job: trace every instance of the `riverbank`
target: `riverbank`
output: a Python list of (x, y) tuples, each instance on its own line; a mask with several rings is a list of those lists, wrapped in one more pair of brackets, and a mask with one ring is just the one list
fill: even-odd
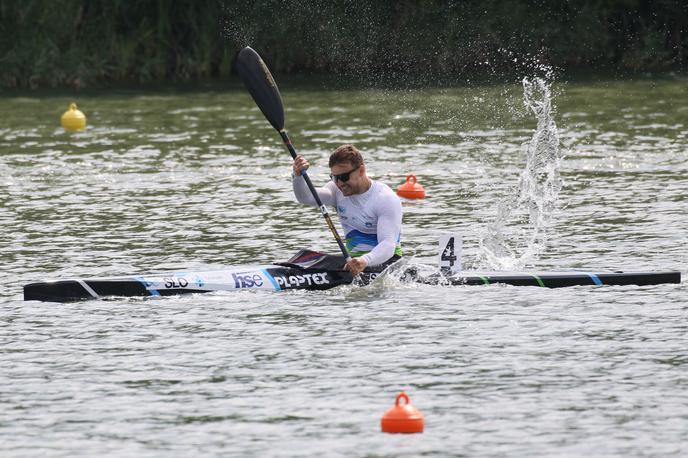
[(40, 0), (28, 3), (17, 2), (0, 9), (1, 36), (13, 38), (0, 42), (0, 88), (64, 88), (81, 89), (100, 85), (203, 81), (207, 79), (225, 79), (232, 74), (235, 55), (246, 44), (256, 48), (276, 74), (326, 74), (362, 80), (407, 78), (422, 80), (427, 77), (460, 80), (510, 73), (522, 73), (525, 69), (552, 68), (567, 73), (574, 71), (606, 72), (621, 75), (640, 72), (685, 71), (688, 66), (688, 34), (683, 26), (688, 22), (688, 5), (670, 1), (652, 6), (639, 0), (628, 0), (622, 5), (612, 1), (536, 2), (513, 0), (456, 3), (439, 1), (374, 3), (358, 0), (343, 2), (304, 0), (285, 2), (278, 7), (271, 2), (226, 2), (214, 0), (167, 2), (115, 2), (96, 0), (85, 2)]

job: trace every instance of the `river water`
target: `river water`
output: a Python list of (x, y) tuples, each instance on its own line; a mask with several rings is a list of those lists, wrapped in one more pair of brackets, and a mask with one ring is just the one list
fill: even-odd
[[(106, 276), (185, 268), (204, 268), (284, 260), (303, 247), (336, 253), (337, 248), (317, 210), (296, 205), (291, 192), (289, 158), (276, 135), (239, 84), (188, 91), (165, 87), (145, 92), (122, 90), (77, 95), (76, 100), (89, 119), (88, 131), (69, 134), (59, 128), (59, 116), (74, 98), (47, 94), (3, 95), (0, 110), (0, 233), (4, 286), (0, 293), (0, 455), (5, 456), (407, 456), (685, 456), (688, 452), (688, 289), (686, 285), (544, 288), (496, 286), (446, 288), (403, 284), (389, 276), (366, 288), (344, 287), (324, 292), (271, 293), (252, 291), (147, 299), (113, 299), (66, 304), (23, 302), (21, 287), (27, 282), (66, 277)], [(341, 143), (353, 142), (365, 152), (371, 176), (395, 188), (412, 172), (427, 189), (425, 201), (404, 201), (403, 244), (407, 263), (433, 270), (439, 236), (450, 231), (463, 234), (464, 268), (565, 270), (688, 270), (688, 80), (677, 78), (545, 83), (534, 78), (515, 83), (422, 89), (332, 89), (322, 82), (283, 82), (287, 127), (297, 147), (313, 163), (310, 173), (316, 185), (326, 182), (328, 153)], [(426, 432), (414, 436), (379, 433), (380, 417), (403, 389), (426, 417)]]

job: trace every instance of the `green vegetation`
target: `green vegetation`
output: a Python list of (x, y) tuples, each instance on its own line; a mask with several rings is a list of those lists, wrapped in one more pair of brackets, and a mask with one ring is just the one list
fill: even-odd
[(0, 87), (81, 87), (95, 84), (152, 82), (165, 80), (188, 81), (225, 77), (231, 72), (233, 59), (239, 49), (249, 44), (262, 54), (276, 73), (328, 73), (365, 78), (438, 75), (447, 79), (533, 69), (542, 64), (566, 70), (588, 70), (609, 72), (684, 71), (688, 62), (688, 3), (682, 0), (469, 0), (460, 1), (418, 0), (379, 2), (368, 0), (76, 0), (4, 0), (0, 2)]

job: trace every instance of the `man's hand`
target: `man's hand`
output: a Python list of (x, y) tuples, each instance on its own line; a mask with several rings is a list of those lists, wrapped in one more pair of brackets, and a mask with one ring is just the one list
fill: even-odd
[(366, 261), (363, 258), (359, 257), (357, 258), (353, 258), (345, 264), (345, 269), (351, 272), (354, 277), (355, 277), (364, 270), (367, 265)]
[(297, 155), (293, 162), (293, 172), (295, 176), (301, 176), (301, 173), (309, 168), (309, 164), (307, 160), (302, 156), (301, 155)]

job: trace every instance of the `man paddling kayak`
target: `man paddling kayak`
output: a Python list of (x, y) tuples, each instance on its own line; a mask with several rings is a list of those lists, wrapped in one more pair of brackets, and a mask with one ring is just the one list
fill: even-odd
[[(368, 266), (375, 266), (394, 261), (402, 255), (400, 240), (402, 216), (402, 205), (395, 193), (386, 185), (367, 177), (364, 161), (360, 151), (350, 144), (339, 146), (331, 155), (329, 159), (332, 180), (316, 191), (323, 205), (336, 207), (344, 231), (347, 249), (353, 258), (344, 267), (356, 276)], [(318, 206), (301, 174), (310, 165), (302, 155), (297, 155), (293, 162), (293, 188), (295, 196), (300, 203)]]

